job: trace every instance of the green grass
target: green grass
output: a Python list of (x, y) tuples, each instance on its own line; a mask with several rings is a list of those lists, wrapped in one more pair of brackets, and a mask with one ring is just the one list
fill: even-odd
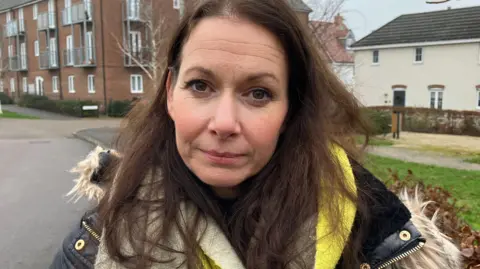
[[(394, 143), (394, 141), (385, 138), (379, 137), (371, 137), (370, 136), (368, 145), (375, 146), (392, 146)], [(356, 136), (355, 138), (357, 145), (363, 145), (365, 141), (365, 137), (363, 136)]]
[(13, 112), (7, 111), (8, 110), (3, 110), (3, 114), (0, 114), (0, 118), (6, 118), (23, 119), (38, 119), (37, 117), (25, 115)]
[(409, 169), (413, 172), (414, 176), (426, 184), (436, 185), (444, 188), (450, 191), (451, 193), (458, 201), (459, 206), (465, 205), (469, 210), (461, 215), (469, 224), (476, 229), (480, 229), (480, 171), (472, 171), (460, 170), (406, 162), (394, 159), (370, 155), (366, 158), (366, 168), (370, 170), (373, 174), (383, 180), (388, 179), (389, 175), (388, 168), (398, 171), (399, 176), (402, 178), (406, 176)]
[(465, 159), (466, 162), (477, 164), (480, 164), (480, 154), (477, 155), (471, 158)]

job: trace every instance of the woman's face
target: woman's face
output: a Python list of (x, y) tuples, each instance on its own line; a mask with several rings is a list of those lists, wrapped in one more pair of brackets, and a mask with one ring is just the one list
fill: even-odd
[(168, 111), (175, 125), (177, 147), (181, 157), (189, 169), (196, 174), (198, 178), (211, 187), (221, 196), (235, 196), (235, 187), (248, 178), (258, 173), (270, 159), (275, 149), (288, 109), (287, 86), (288, 82), (287, 65), (284, 51), (275, 36), (263, 28), (245, 20), (220, 17), (203, 19), (195, 28), (183, 48), (179, 73), (175, 82), (170, 75), (167, 83), (168, 95)]

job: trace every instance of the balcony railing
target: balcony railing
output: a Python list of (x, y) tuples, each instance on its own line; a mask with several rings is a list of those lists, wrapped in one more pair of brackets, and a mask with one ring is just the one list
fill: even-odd
[(56, 14), (52, 12), (46, 12), (44, 13), (38, 14), (37, 21), (37, 29), (40, 30), (52, 29), (56, 28)]
[(151, 5), (143, 3), (139, 0), (125, 0), (124, 5), (124, 18), (125, 20), (138, 21), (147, 21), (149, 16), (148, 17), (148, 12), (151, 12)]
[(68, 7), (62, 10), (62, 19), (63, 25), (67, 25), (79, 23), (86, 21), (92, 21), (93, 11), (93, 4), (89, 1), (83, 3), (74, 5), (70, 7)]
[(129, 50), (129, 54), (125, 54), (125, 65), (128, 66), (137, 66), (142, 65), (142, 66), (146, 65), (150, 63), (152, 59), (152, 53), (150, 48), (146, 47), (142, 47), (142, 48), (135, 50)]
[(63, 52), (64, 65), (67, 66), (96, 66), (95, 47), (81, 47), (79, 48), (69, 49), (65, 49)]
[(39, 61), (40, 67), (40, 69), (55, 69), (59, 67), (58, 63), (57, 52), (55, 51), (44, 51), (40, 53)]
[(9, 22), (4, 25), (4, 30), (6, 37), (10, 37), (25, 33), (25, 21), (23, 20), (14, 20)]
[(28, 59), (27, 55), (16, 55), (18, 56), (13, 56), (8, 58), (9, 62), (9, 70), (12, 71), (24, 71), (28, 70)]

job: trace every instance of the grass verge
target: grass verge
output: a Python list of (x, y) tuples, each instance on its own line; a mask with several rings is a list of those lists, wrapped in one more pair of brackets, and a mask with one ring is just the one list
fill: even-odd
[(440, 186), (450, 191), (454, 197), (458, 200), (458, 206), (467, 206), (467, 211), (461, 215), (473, 228), (480, 229), (480, 171), (474, 171), (460, 170), (401, 161), (399, 160), (371, 155), (368, 155), (365, 164), (370, 171), (382, 180), (387, 180), (389, 176), (388, 168), (398, 171), (400, 177), (405, 177), (410, 169), (413, 172), (414, 176), (426, 184)]
[(5, 118), (22, 119), (38, 119), (38, 117), (30, 116), (17, 113), (8, 111), (9, 110), (3, 110), (3, 114), (0, 114), (0, 118)]
[[(390, 140), (386, 138), (378, 137), (371, 137), (370, 136), (368, 145), (375, 146), (390, 146), (394, 145), (394, 141)], [(365, 137), (361, 136), (356, 136), (355, 138), (357, 145), (363, 145), (365, 141)]]

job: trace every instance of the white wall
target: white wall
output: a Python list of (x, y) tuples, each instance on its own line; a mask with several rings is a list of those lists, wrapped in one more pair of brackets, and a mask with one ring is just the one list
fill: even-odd
[[(434, 84), (440, 84), (445, 86), (443, 102), (443, 109), (466, 110), (477, 110), (477, 92), (475, 86), (480, 84), (480, 43), (471, 43), (469, 44), (460, 44), (423, 47), (423, 63), (419, 64), (414, 63), (415, 48), (392, 48), (379, 50), (379, 65), (372, 65), (372, 50), (355, 51), (355, 95), (367, 106), (391, 105), (392, 95), (392, 85), (399, 84), (406, 85), (406, 106), (430, 107), (430, 94), (427, 86)], [(385, 94), (388, 94), (389, 103), (385, 104)]]
[(344, 63), (346, 64), (338, 63), (333, 63), (332, 66), (333, 70), (348, 89), (353, 89), (354, 85), (354, 63), (350, 64)]

